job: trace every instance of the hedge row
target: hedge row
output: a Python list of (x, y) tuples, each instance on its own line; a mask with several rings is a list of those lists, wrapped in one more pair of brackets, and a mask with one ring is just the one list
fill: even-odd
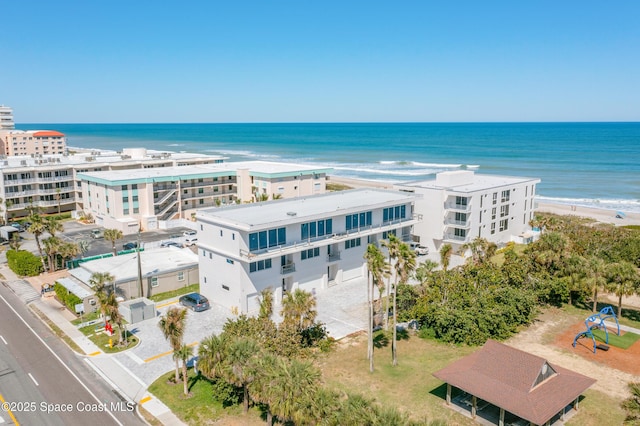
[(8, 250), (6, 255), (9, 268), (15, 273), (20, 276), (38, 276), (43, 270), (43, 266), (39, 257), (27, 251), (23, 250), (16, 251), (14, 250)]

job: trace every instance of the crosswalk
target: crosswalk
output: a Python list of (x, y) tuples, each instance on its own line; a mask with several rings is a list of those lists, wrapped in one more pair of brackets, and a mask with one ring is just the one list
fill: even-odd
[(40, 299), (41, 295), (38, 291), (34, 289), (30, 283), (25, 280), (12, 280), (6, 282), (5, 285), (9, 287), (20, 299), (23, 303), (28, 304), (36, 300)]

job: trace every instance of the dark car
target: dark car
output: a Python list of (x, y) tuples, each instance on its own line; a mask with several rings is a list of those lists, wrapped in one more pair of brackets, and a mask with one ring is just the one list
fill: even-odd
[(16, 222), (12, 223), (9, 225), (15, 228), (20, 232), (26, 231), (25, 230), (25, 228), (20, 223)]
[(123, 245), (123, 249), (126, 250), (132, 250), (136, 248), (137, 248), (137, 242), (128, 242)]
[(191, 309), (197, 312), (209, 309), (210, 305), (207, 298), (203, 296), (198, 293), (190, 293), (179, 298), (179, 302), (181, 305)]

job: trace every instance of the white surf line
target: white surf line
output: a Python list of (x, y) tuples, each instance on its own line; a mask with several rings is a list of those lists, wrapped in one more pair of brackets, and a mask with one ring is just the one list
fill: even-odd
[(7, 342), (2, 335), (0, 335), (0, 339), (4, 342), (4, 344), (8, 346), (8, 343)]
[[(76, 380), (94, 399), (98, 404), (102, 404), (102, 402), (85, 384), (70, 368), (67, 364), (65, 364), (62, 360), (56, 353), (38, 334), (24, 319), (8, 302), (1, 294), (0, 299), (6, 304), (8, 308), (12, 310), (14, 313), (36, 337), (51, 353), (53, 356)], [(114, 421), (118, 426), (124, 426), (115, 416), (114, 414), (109, 411), (105, 411)]]
[(28, 375), (35, 384), (37, 386), (39, 386), (39, 384), (35, 379), (31, 373), (28, 373)]

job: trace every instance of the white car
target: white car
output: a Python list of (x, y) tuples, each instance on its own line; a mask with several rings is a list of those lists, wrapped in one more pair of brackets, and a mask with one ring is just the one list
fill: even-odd
[(422, 255), (426, 255), (430, 252), (429, 251), (427, 247), (423, 246), (416, 242), (410, 242), (409, 245), (412, 250), (415, 251), (416, 254), (420, 256)]
[(192, 237), (196, 235), (197, 235), (197, 231), (193, 230), (188, 230), (183, 232), (183, 236), (189, 238), (187, 237)]

